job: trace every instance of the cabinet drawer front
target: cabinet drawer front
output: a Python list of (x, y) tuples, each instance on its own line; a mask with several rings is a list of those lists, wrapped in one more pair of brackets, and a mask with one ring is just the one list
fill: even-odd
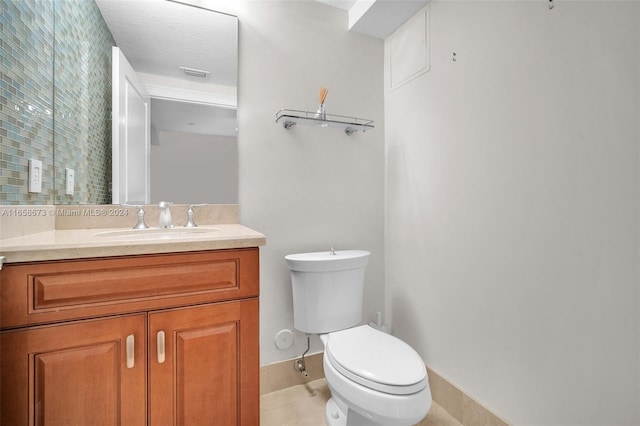
[(233, 259), (214, 262), (205, 262), (181, 264), (158, 265), (143, 267), (126, 267), (116, 270), (105, 270), (35, 275), (29, 276), (33, 290), (33, 313), (41, 310), (78, 305), (97, 304), (137, 298), (164, 296), (238, 287), (238, 262)]
[(7, 329), (28, 325), (41, 324), (169, 307), (175, 307), (257, 296), (259, 292), (259, 257), (257, 248), (118, 257), (11, 264), (4, 267), (0, 276), (0, 328)]

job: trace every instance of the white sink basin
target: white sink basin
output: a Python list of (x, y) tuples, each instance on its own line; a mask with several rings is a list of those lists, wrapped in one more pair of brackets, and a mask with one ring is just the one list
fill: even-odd
[(125, 239), (129, 240), (148, 239), (161, 239), (184, 238), (199, 237), (206, 236), (219, 231), (217, 228), (200, 228), (202, 227), (192, 228), (177, 227), (173, 228), (160, 228), (138, 229), (133, 229), (112, 231), (100, 232), (95, 235), (99, 237)]

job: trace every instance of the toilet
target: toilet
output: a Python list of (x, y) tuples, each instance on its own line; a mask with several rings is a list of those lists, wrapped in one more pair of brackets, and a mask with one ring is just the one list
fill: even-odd
[(291, 274), (294, 312), (294, 327), (304, 333), (319, 334), (325, 350), (323, 362), (325, 375), (332, 396), (326, 404), (326, 421), (328, 426), (404, 426), (415, 425), (425, 417), (431, 405), (431, 396), (425, 364), (417, 352), (406, 343), (369, 325), (361, 325), (365, 270), (370, 253), (363, 250), (348, 250), (286, 255), (285, 259)]

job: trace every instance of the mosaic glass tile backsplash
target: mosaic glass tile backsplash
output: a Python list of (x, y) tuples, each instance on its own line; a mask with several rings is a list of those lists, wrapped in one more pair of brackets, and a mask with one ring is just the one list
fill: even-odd
[[(0, 5), (1, 54), (0, 81), (0, 203), (5, 204), (46, 204), (52, 202), (54, 193), (53, 178), (53, 3), (49, 1), (35, 1), (1, 0)], [(28, 161), (31, 157), (42, 161), (42, 193), (28, 193)]]
[[(90, 0), (0, 0), (0, 21), (2, 65), (0, 72), (0, 204), (101, 204), (111, 202), (111, 48), (115, 43), (94, 1)], [(28, 161), (31, 157), (43, 161), (42, 193), (36, 194), (28, 193)], [(75, 169), (75, 181), (74, 196), (64, 195), (65, 167)]]
[[(64, 189), (56, 191), (55, 204), (81, 203), (102, 204), (111, 202), (111, 65), (111, 50), (115, 43), (94, 0), (56, 0), (55, 21), (54, 106), (55, 182), (65, 182), (65, 168), (74, 169), (76, 180), (74, 196), (65, 195)], [(56, 184), (58, 188), (64, 187)]]

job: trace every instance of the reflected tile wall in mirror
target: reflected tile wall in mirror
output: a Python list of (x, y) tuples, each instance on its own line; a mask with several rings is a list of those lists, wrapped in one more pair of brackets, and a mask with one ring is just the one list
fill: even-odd
[[(111, 89), (112, 85), (111, 48), (115, 42), (94, 0), (55, 0), (55, 40), (54, 87), (55, 183), (55, 204), (107, 204), (111, 202)], [(72, 168), (75, 174), (74, 196), (65, 194), (65, 168)]]

